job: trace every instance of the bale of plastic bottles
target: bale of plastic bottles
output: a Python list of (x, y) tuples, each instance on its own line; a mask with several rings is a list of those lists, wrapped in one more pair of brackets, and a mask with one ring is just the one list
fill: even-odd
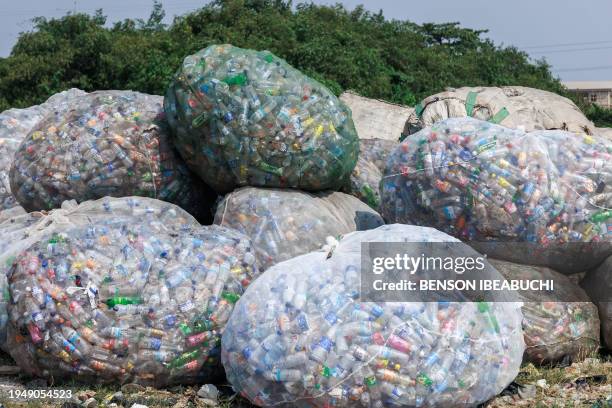
[(411, 223), (434, 227), (467, 241), (478, 250), (492, 257), (513, 262), (547, 266), (563, 273), (580, 272), (598, 266), (612, 251), (610, 243), (612, 235), (612, 143), (602, 138), (559, 131), (543, 131), (526, 133), (471, 118), (456, 118), (442, 121), (408, 138), (395, 149), (388, 160), (383, 181), (381, 214), (389, 222)]
[(46, 114), (53, 111), (67, 101), (85, 94), (82, 90), (72, 89), (54, 95), (41, 105), (37, 105), (24, 109), (11, 109), (0, 113), (0, 222), (6, 219), (24, 213), (11, 193), (9, 172), (12, 164), (14, 155), (21, 143), (31, 131)]
[(27, 211), (47, 210), (59, 207), (63, 201), (73, 199), (82, 202), (107, 196), (144, 196), (159, 199), (177, 204), (199, 217), (210, 212), (212, 200), (201, 182), (191, 174), (173, 148), (164, 118), (162, 97), (129, 91), (99, 91), (65, 102), (65, 106), (48, 115), (36, 126), (17, 151), (11, 173), (13, 192), (20, 203)]
[(415, 133), (440, 121), (450, 118), (473, 117), (477, 119), (493, 122), (514, 129), (521, 129), (526, 131), (559, 129), (578, 133), (597, 134), (596, 127), (580, 110), (571, 100), (551, 92), (532, 88), (517, 86), (505, 86), (503, 87), (464, 87), (456, 89), (451, 88), (443, 92), (429, 96), (416, 106), (414, 111), (407, 120), (403, 132), (404, 136)]
[(411, 406), (476, 406), (501, 392), (518, 374), (524, 347), (521, 326), (520, 303), (500, 302), (394, 302), (376, 303), (359, 301), (361, 242), (458, 242), (451, 237), (433, 229), (402, 225), (386, 225), (374, 230), (347, 234), (332, 252), (313, 252), (278, 264), (269, 269), (250, 286), (237, 304), (222, 338), (222, 360), (227, 376), (235, 391), (259, 406), (332, 406), (355, 407)]
[(295, 188), (306, 190), (339, 189), (355, 167), (358, 154), (358, 139), (349, 109), (323, 85), (305, 75), (268, 51), (247, 50), (227, 45), (212, 45), (185, 59), (168, 90), (165, 101), (165, 109), (176, 140), (177, 148), (190, 167), (209, 185), (219, 192), (229, 192), (240, 186)]
[(10, 293), (8, 344), (11, 355), (27, 373), (55, 380), (65, 378), (91, 383), (130, 382), (159, 387), (213, 380), (220, 374), (220, 336), (236, 302), (258, 271), (250, 240), (246, 236), (225, 227), (192, 225), (175, 216), (179, 209), (162, 212), (169, 204), (155, 200), (157, 206), (143, 206), (131, 216), (125, 216), (130, 210), (120, 208), (101, 219), (47, 233), (16, 257), (8, 277)]
[(355, 168), (351, 174), (349, 184), (342, 190), (358, 198), (374, 209), (378, 211), (380, 206), (380, 184), (386, 163), (386, 159), (390, 153), (398, 143), (392, 140), (378, 139), (360, 139), (359, 143), (360, 145), (359, 157)]
[(533, 280), (554, 282), (554, 290), (546, 293), (531, 291), (519, 291), (519, 295), (524, 303), (522, 308), (523, 316), (523, 330), (526, 347), (525, 352), (525, 360), (538, 364), (556, 363), (563, 361), (579, 361), (597, 352), (600, 345), (600, 322), (597, 308), (590, 300), (588, 296), (581, 287), (572, 282), (568, 277), (548, 268), (516, 264), (504, 261), (489, 259), (490, 263), (508, 280), (517, 280), (528, 281)]
[(214, 223), (229, 227), (241, 232), (250, 237), (254, 245), (259, 265), (263, 270), (277, 263), (321, 248), (325, 243), (328, 236), (336, 237), (349, 232), (376, 228), (384, 224), (381, 216), (356, 198), (339, 192), (322, 192), (313, 194), (292, 190), (266, 189), (247, 187), (226, 195), (223, 201), (218, 205)]
[(157, 219), (167, 223), (171, 226), (186, 228), (194, 228), (199, 226), (198, 222), (189, 214), (183, 210), (171, 204), (152, 199), (140, 197), (134, 197), (116, 198), (107, 197), (94, 201), (90, 201), (79, 204), (74, 201), (65, 201), (60, 209), (56, 209), (49, 212), (33, 212), (14, 217), (0, 223), (0, 234), (3, 238), (0, 242), (0, 289), (3, 297), (0, 303), (0, 347), (6, 351), (6, 334), (8, 318), (6, 312), (10, 299), (6, 277), (16, 258), (23, 252), (49, 234), (71, 228), (107, 220), (111, 217), (117, 217), (129, 219)]
[(585, 277), (580, 283), (582, 287), (597, 306), (599, 311), (599, 316), (601, 323), (601, 329), (602, 343), (607, 349), (612, 351), (612, 259), (610, 256), (601, 266), (594, 270), (588, 272)]

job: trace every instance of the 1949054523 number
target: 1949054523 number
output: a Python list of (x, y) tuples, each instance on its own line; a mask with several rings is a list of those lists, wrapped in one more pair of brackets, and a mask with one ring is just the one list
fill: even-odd
[(9, 399), (68, 399), (72, 398), (72, 390), (68, 389), (27, 389), (22, 390), (18, 389), (8, 389), (7, 392)]

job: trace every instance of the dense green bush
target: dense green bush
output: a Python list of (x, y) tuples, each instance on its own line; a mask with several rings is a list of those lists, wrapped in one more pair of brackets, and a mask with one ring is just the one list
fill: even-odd
[(612, 127), (612, 109), (607, 109), (594, 104), (585, 104), (583, 105), (579, 104), (579, 106), (588, 118), (594, 122), (596, 126), (601, 127)]
[(126, 20), (107, 27), (102, 10), (93, 15), (76, 14), (57, 19), (36, 18), (33, 31), (21, 34), (9, 57), (0, 60), (0, 111), (10, 107), (25, 107), (42, 101), (50, 95), (70, 87), (78, 87), (85, 90), (104, 89), (129, 89), (163, 95), (170, 79), (184, 57), (213, 43), (231, 43), (240, 47), (270, 50), (301, 70), (324, 83), (337, 94), (346, 89), (352, 89), (363, 95), (412, 106), (422, 98), (450, 86), (495, 85), (523, 85), (564, 93), (563, 86), (552, 75), (545, 61), (531, 63), (525, 53), (513, 47), (500, 47), (482, 36), (486, 31), (463, 28), (457, 23), (417, 25), (408, 21), (386, 20), (381, 13), (370, 13), (359, 7), (349, 11), (341, 5), (327, 6), (300, 4), (294, 7), (289, 0), (218, 0), (196, 11), (177, 18), (168, 27), (162, 23), (164, 15), (162, 5), (156, 2), (149, 20)]

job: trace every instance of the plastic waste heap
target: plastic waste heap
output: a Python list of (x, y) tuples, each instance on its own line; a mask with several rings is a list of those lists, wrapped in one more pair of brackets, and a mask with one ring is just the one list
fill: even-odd
[(178, 204), (198, 217), (204, 216), (209, 213), (212, 200), (202, 183), (193, 177), (172, 146), (164, 119), (162, 97), (129, 91), (98, 91), (68, 102), (69, 106), (50, 115), (37, 125), (18, 150), (11, 171), (11, 180), (14, 194), (21, 205), (29, 211), (46, 210), (59, 207), (64, 200), (74, 199), (81, 202), (106, 196), (118, 197), (135, 195), (156, 198)]
[(601, 138), (560, 131), (543, 131), (528, 133), (470, 118), (457, 118), (443, 121), (409, 137), (395, 149), (388, 160), (382, 187), (382, 214), (386, 221), (432, 226), (468, 241), (477, 249), (495, 258), (521, 263), (548, 266), (562, 273), (580, 272), (599, 265), (612, 251), (610, 244), (612, 225), (612, 143)]
[(518, 374), (524, 347), (521, 325), (522, 315), (519, 303), (495, 302), (362, 303), (358, 301), (362, 242), (458, 242), (451, 237), (434, 229), (402, 225), (386, 225), (373, 230), (347, 234), (331, 254), (325, 251), (309, 253), (278, 264), (269, 269), (249, 287), (237, 304), (222, 338), (222, 360), (233, 389), (259, 406), (285, 405), (298, 407), (327, 406), (362, 407), (420, 406), (475, 406), (501, 392)]
[(213, 380), (219, 375), (220, 337), (235, 303), (257, 273), (256, 262), (249, 239), (238, 232), (219, 226), (201, 227), (176, 206), (156, 200), (133, 198), (101, 204), (106, 217), (46, 233), (15, 258), (8, 279), (12, 302), (9, 306), (8, 348), (13, 358), (27, 373), (55, 380), (65, 378), (89, 382), (136, 382), (144, 385), (163, 386)]
[(306, 76), (279, 58), (267, 51), (246, 50), (228, 45), (214, 45), (186, 58), (170, 86), (165, 99), (165, 110), (176, 139), (177, 148), (190, 167), (209, 185), (219, 192), (229, 192), (238, 186), (283, 187), (311, 190), (339, 189), (347, 179), (356, 164), (359, 146), (350, 110), (320, 83)]
[(231, 227), (250, 237), (254, 245), (260, 267), (265, 269), (274, 264), (321, 248), (328, 236), (336, 237), (349, 232), (376, 228), (384, 224), (383, 217), (354, 197), (338, 192), (324, 192), (312, 194), (296, 191), (245, 187), (227, 195), (219, 205), (215, 217), (215, 224)]

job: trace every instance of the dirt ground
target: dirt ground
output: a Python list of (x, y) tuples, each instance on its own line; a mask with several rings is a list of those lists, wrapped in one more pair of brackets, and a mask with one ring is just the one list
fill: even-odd
[[(492, 400), (484, 404), (480, 408), (530, 407), (543, 408), (612, 408), (612, 357), (603, 355), (563, 367), (537, 367), (532, 364), (524, 365), (515, 381), (498, 396)], [(0, 376), (0, 402), (5, 408), (21, 407), (49, 408), (53, 407), (74, 408), (85, 407), (89, 408), (102, 407), (117, 408), (121, 407), (130, 408), (136, 403), (151, 408), (187, 408), (204, 408), (211, 402), (197, 397), (198, 387), (176, 387), (165, 390), (157, 390), (136, 385), (87, 387), (75, 384), (58, 384), (51, 388), (61, 390), (71, 390), (73, 398), (60, 401), (39, 400), (33, 399), (19, 401), (11, 397), (11, 389), (14, 396), (16, 390), (45, 389), (48, 385), (45, 381), (17, 376)], [(229, 385), (221, 385), (219, 402), (215, 405), (224, 408), (249, 408), (253, 406), (243, 399), (235, 395)], [(12, 362), (7, 355), (0, 355), (0, 364), (12, 366)], [(89, 400), (89, 406), (84, 402)]]

